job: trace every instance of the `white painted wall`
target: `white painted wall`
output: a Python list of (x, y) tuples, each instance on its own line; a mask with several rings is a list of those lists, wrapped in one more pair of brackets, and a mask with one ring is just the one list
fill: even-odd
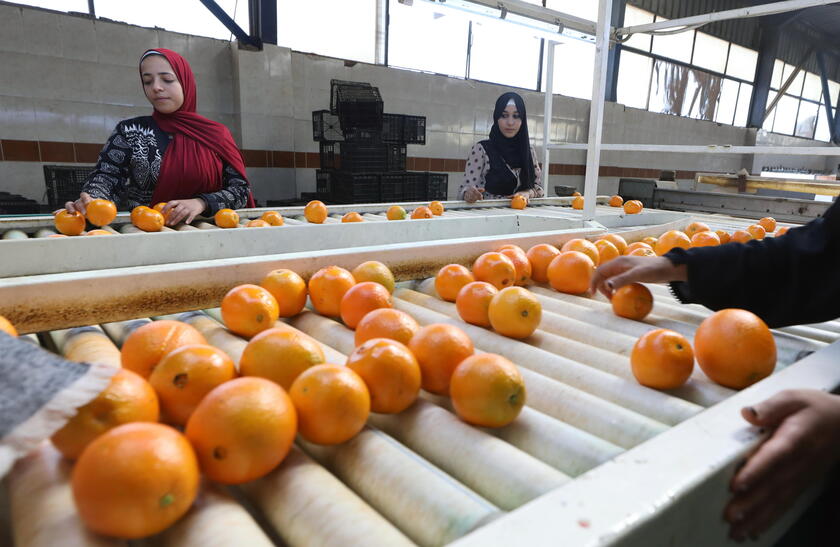
[[(311, 111), (328, 108), (330, 79), (366, 81), (378, 86), (385, 102), (385, 111), (427, 116), (427, 146), (409, 145), (408, 155), (438, 158), (465, 158), (472, 144), (488, 135), (496, 96), (510, 88), (496, 85), (293, 52), (286, 48), (268, 46), (261, 52), (244, 51), (224, 41), (84, 18), (36, 9), (0, 4), (0, 139), (90, 142), (104, 142), (119, 120), (149, 113), (136, 70), (138, 58), (145, 49), (164, 46), (182, 53), (192, 65), (198, 79), (198, 112), (228, 125), (241, 148), (317, 152), (318, 144), (312, 140)], [(756, 131), (627, 108), (620, 104), (606, 103), (604, 142), (707, 144), (754, 144)], [(604, 152), (603, 165), (664, 169), (730, 171), (768, 164), (748, 156), (710, 156), (651, 153)], [(248, 174), (258, 200), (284, 199), (315, 190), (314, 169), (249, 168)], [(552, 139), (581, 142), (587, 137), (589, 101), (555, 96)], [(0, 162), (0, 189), (40, 200), (44, 192), (42, 163)], [(532, 140), (540, 144), (543, 126), (541, 93), (521, 91), (526, 103)], [(553, 152), (552, 163), (585, 164), (584, 151)], [(583, 186), (583, 176), (552, 176), (548, 182), (550, 196), (555, 184)], [(602, 177), (598, 192), (611, 194), (617, 190), (617, 177)], [(455, 197), (463, 173), (450, 173), (449, 197)], [(771, 134), (766, 142), (802, 141)], [(779, 158), (786, 165), (798, 164), (799, 158)], [(694, 186), (691, 181), (679, 181), (682, 187)], [(820, 160), (821, 169), (834, 163)]]

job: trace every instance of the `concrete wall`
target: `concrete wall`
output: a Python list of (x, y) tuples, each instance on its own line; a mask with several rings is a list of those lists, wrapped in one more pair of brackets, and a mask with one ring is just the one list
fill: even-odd
[[(38, 141), (42, 161), (18, 161), (13, 157), (0, 157), (0, 189), (40, 200), (44, 194), (43, 164), (67, 163), (67, 157), (45, 154), (54, 144), (77, 143), (71, 162), (92, 161), (90, 148), (101, 146), (119, 120), (151, 112), (143, 95), (136, 69), (140, 54), (150, 47), (168, 47), (185, 55), (197, 75), (199, 112), (228, 126), (245, 152), (249, 176), (259, 201), (290, 198), (315, 190), (315, 170), (304, 157), (319, 150), (312, 138), (311, 111), (329, 107), (330, 79), (367, 81), (380, 88), (387, 112), (427, 116), (427, 146), (408, 145), (408, 157), (447, 159), (445, 170), (450, 171), (449, 196), (454, 198), (462, 179), (456, 160), (465, 158), (474, 142), (487, 138), (495, 99), (508, 87), (303, 54), (270, 45), (260, 52), (240, 50), (228, 42), (0, 3), (0, 135), (4, 150), (29, 146), (26, 142), (6, 145), (7, 141)], [(757, 137), (753, 130), (658, 114), (606, 103), (604, 141), (673, 144), (755, 144)], [(692, 187), (691, 171), (734, 171), (769, 164), (752, 157), (609, 152), (602, 154), (601, 193), (615, 193), (620, 175), (631, 168), (683, 170), (680, 187)], [(552, 139), (581, 142), (587, 140), (589, 101), (559, 96), (554, 97)], [(548, 195), (553, 195), (553, 184), (583, 186), (584, 152), (552, 152), (551, 162), (575, 169), (558, 169), (548, 180)], [(543, 94), (523, 90), (532, 140), (541, 141), (543, 122)], [(803, 141), (773, 135), (758, 137), (761, 142)], [(798, 165), (799, 158), (781, 158), (771, 164)], [(835, 164), (820, 159), (821, 169)]]

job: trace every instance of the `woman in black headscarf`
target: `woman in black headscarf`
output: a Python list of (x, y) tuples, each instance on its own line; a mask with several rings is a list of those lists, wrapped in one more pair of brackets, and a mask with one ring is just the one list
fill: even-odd
[(541, 172), (534, 148), (530, 144), (524, 100), (515, 92), (506, 92), (497, 99), (493, 116), (494, 122), (489, 138), (474, 145), (468, 158), (465, 170), (464, 182), (459, 189), (459, 197), (471, 203), (481, 199), (508, 198), (515, 194), (521, 194), (528, 198), (544, 196), (541, 181)]

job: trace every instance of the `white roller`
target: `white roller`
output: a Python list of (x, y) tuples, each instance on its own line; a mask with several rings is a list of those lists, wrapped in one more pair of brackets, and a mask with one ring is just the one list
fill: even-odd
[(103, 364), (117, 368), (121, 368), (121, 356), (120, 351), (111, 340), (99, 326), (90, 326), (56, 331), (51, 331), (50, 335), (56, 347), (65, 358), (72, 361)]
[(130, 333), (140, 327), (151, 322), (150, 319), (143, 318), (132, 320), (102, 324), (101, 326), (106, 333), (118, 347), (121, 347)]

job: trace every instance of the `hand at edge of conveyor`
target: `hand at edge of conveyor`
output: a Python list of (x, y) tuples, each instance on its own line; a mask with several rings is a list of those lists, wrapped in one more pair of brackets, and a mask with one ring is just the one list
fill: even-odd
[(601, 291), (606, 297), (611, 299), (613, 292), (623, 286), (637, 282), (657, 283), (662, 282), (683, 281), (687, 280), (687, 267), (683, 264), (675, 265), (666, 257), (620, 256), (598, 267), (591, 281), (590, 292)]

